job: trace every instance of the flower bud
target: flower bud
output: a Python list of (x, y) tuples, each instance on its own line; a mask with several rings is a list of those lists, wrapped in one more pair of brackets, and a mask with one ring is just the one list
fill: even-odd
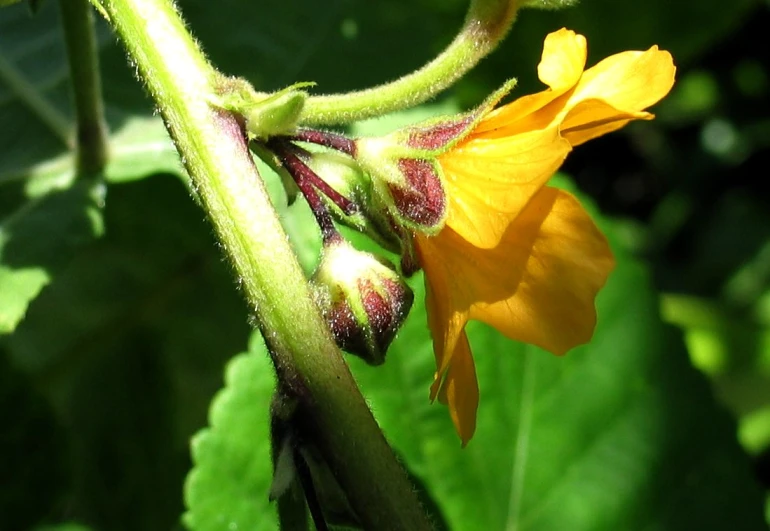
[(436, 160), (422, 156), (422, 150), (409, 148), (405, 145), (398, 144), (396, 140), (390, 137), (383, 138), (364, 138), (356, 141), (357, 159), (364, 170), (371, 175), (374, 192), (380, 201), (385, 204), (393, 218), (403, 226), (429, 234), (435, 234), (442, 229), (447, 213), (447, 203), (442, 171)]
[(384, 362), (386, 351), (406, 317), (413, 301), (413, 292), (389, 263), (369, 253), (357, 250), (345, 241), (336, 240), (325, 248), (319, 265), (312, 278), (317, 302), (322, 310), (334, 336), (341, 348), (360, 357), (373, 366)]
[(434, 236), (443, 228), (447, 213), (447, 201), (443, 173), (438, 157), (466, 138), (476, 125), (513, 86), (515, 81), (510, 81), (494, 93), (481, 105), (472, 111), (460, 114), (435, 118), (395, 131), (383, 137), (360, 138), (355, 141), (355, 157), (362, 169), (371, 175), (374, 192), (390, 210), (392, 217), (406, 228)]
[(337, 152), (326, 152), (314, 153), (306, 162), (310, 168), (333, 189), (357, 206), (358, 211), (349, 215), (330, 199), (326, 201), (331, 213), (337, 221), (366, 235), (385, 249), (395, 253), (401, 253), (400, 236), (387, 212), (372, 194), (371, 180), (351, 157)]

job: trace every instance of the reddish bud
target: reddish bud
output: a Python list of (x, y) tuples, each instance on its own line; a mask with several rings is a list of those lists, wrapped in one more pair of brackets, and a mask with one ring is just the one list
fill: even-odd
[(344, 241), (335, 241), (325, 248), (321, 261), (312, 279), (317, 300), (334, 336), (341, 348), (360, 357), (372, 365), (378, 365), (384, 362), (386, 351), (404, 321), (413, 302), (413, 292), (389, 263), (371, 254), (357, 250)]
[(428, 229), (442, 224), (446, 213), (446, 197), (438, 168), (436, 164), (427, 160), (405, 158), (398, 161), (398, 167), (406, 181), (407, 186), (400, 187), (388, 182), (388, 188), (394, 205), (401, 219), (424, 229)]

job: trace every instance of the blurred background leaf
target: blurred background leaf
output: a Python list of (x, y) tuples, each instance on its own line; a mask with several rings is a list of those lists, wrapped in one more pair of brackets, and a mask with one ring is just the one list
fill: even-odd
[[(762, 176), (768, 161), (770, 58), (762, 45), (770, 18), (768, 4), (760, 0), (615, 3), (610, 0), (587, 0), (564, 12), (523, 12), (506, 43), (432, 107), (366, 127), (392, 128), (400, 120), (472, 106), (509, 77), (519, 77), (514, 97), (541, 88), (534, 73), (545, 34), (564, 25), (588, 35), (590, 64), (611, 53), (657, 45), (672, 51), (679, 67), (676, 91), (655, 109), (659, 119), (580, 146), (564, 166), (580, 189), (616, 220), (607, 223), (625, 260), (600, 301), (603, 316), (595, 342), (561, 360), (502, 340), (483, 326), (472, 329), (483, 394), (479, 434), (461, 453), (442, 406), (427, 404), (427, 381), (433, 373), (422, 315), (416, 310), (383, 369), (357, 371), (391, 440), (450, 528), (472, 529), (471, 514), (492, 527), (518, 521), (520, 528), (545, 529), (570, 516), (567, 528), (626, 528), (638, 510), (635, 526), (668, 529), (713, 528), (731, 513), (730, 529), (757, 529), (758, 499), (750, 474), (766, 489), (770, 484), (770, 254), (770, 185)], [(0, 10), (0, 309), (5, 335), (0, 338), (4, 471), (0, 485), (1, 529), (24, 529), (75, 522), (97, 529), (167, 529), (181, 526), (183, 478), (191, 466), (188, 440), (211, 419), (210, 438), (243, 451), (242, 437), (263, 433), (266, 408), (259, 400), (230, 417), (225, 397), (208, 413), (212, 396), (222, 385), (224, 362), (247, 348), (248, 312), (198, 207), (190, 200), (175, 152), (115, 37), (97, 20), (107, 115), (113, 139), (104, 198), (74, 181), (68, 145), (72, 118), (57, 2), (42, 2), (34, 17), (23, 3)], [(244, 76), (266, 91), (300, 81), (317, 81), (320, 93), (357, 88), (387, 81), (426, 62), (450, 40), (462, 21), (465, 0), (291, 1), (266, 0), (262, 2), (181, 0), (177, 3), (214, 64), (228, 74)], [(286, 210), (277, 181), (269, 182), (305, 269), (311, 271), (317, 257), (312, 221), (300, 202)], [(718, 401), (689, 365), (681, 339), (656, 317), (656, 289), (662, 291), (662, 317), (682, 330), (693, 365), (708, 375)], [(264, 393), (269, 382), (231, 379), (223, 397)], [(261, 441), (254, 441), (255, 473), (240, 485), (252, 490), (267, 483)], [(224, 472), (207, 483), (188, 483), (188, 502), (224, 481)], [(399, 403), (426, 426), (411, 441)], [(258, 354), (233, 362), (230, 371), (254, 376)], [(720, 404), (734, 414), (750, 463), (735, 444), (736, 427)], [(221, 428), (239, 418), (254, 419), (248, 429)], [(206, 468), (206, 456), (205, 445), (196, 448), (196, 464)], [(252, 515), (262, 514), (264, 497), (256, 496)], [(650, 276), (627, 254), (649, 263)], [(188, 523), (211, 522), (188, 515)]]
[[(510, 342), (491, 328), (475, 323), (469, 330), (481, 391), (477, 433), (467, 448), (461, 449), (445, 408), (427, 400), (435, 366), (421, 302), (390, 351), (384, 368), (372, 368), (356, 362), (356, 374), (388, 436), (412, 471), (428, 486), (451, 529), (609, 530), (646, 528), (665, 529), (765, 529), (761, 491), (753, 478), (750, 463), (734, 437), (735, 423), (715, 400), (705, 378), (691, 367), (678, 331), (660, 322), (656, 298), (645, 269), (619, 252), (618, 265), (598, 301), (599, 325), (591, 343), (559, 358), (533, 347)], [(422, 302), (424, 290), (417, 278), (416, 299)]]
[[(230, 356), (244, 349), (249, 332), (246, 306), (233, 288), (232, 275), (220, 255), (202, 215), (179, 180), (163, 174), (150, 179), (110, 187), (104, 237), (84, 248), (33, 303), (20, 327), (2, 341), (13, 365), (26, 374), (32, 385), (51, 404), (66, 443), (53, 449), (63, 453), (68, 477), (59, 484), (53, 509), (38, 518), (77, 520), (101, 529), (168, 529), (178, 524), (182, 510), (181, 491), (183, 478), (190, 465), (189, 436), (205, 422), (208, 405), (214, 392), (221, 386), (223, 365)], [(17, 491), (13, 476), (2, 475), (14, 492), (37, 500), (36, 491)], [(37, 455), (34, 447), (17, 448), (17, 456)], [(7, 414), (14, 415), (15, 408), (8, 404)]]

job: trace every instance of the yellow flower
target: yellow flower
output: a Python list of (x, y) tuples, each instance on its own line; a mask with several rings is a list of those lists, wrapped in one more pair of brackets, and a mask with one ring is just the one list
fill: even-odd
[(430, 395), (449, 405), (450, 415), (464, 446), (474, 434), (479, 394), (474, 364), (464, 327), (470, 319), (486, 322), (511, 339), (531, 343), (559, 355), (590, 340), (596, 323), (594, 300), (615, 264), (606, 240), (572, 194), (545, 185), (574, 145), (622, 127), (631, 120), (654, 117), (642, 110), (663, 98), (673, 85), (675, 70), (670, 54), (655, 47), (648, 50), (618, 53), (585, 70), (586, 39), (564, 28), (547, 36), (538, 70), (539, 77), (549, 88), (539, 93), (526, 96), (486, 114), (465, 138), (437, 159), (443, 171), (448, 202), (445, 226), (434, 236), (415, 233), (416, 252), (426, 276), (428, 324), (432, 334), (437, 367)]

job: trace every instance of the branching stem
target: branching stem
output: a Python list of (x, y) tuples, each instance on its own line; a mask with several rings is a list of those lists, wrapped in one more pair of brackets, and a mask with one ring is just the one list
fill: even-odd
[(384, 438), (361, 395), (313, 299), (309, 287), (254, 164), (245, 135), (242, 118), (212, 106), (218, 74), (210, 66), (170, 0), (102, 0), (103, 7), (153, 97), (190, 176), (193, 187), (235, 269), (268, 346), (281, 381), (296, 396), (307, 419), (306, 428), (366, 529), (426, 530), (431, 528), (407, 477)]

